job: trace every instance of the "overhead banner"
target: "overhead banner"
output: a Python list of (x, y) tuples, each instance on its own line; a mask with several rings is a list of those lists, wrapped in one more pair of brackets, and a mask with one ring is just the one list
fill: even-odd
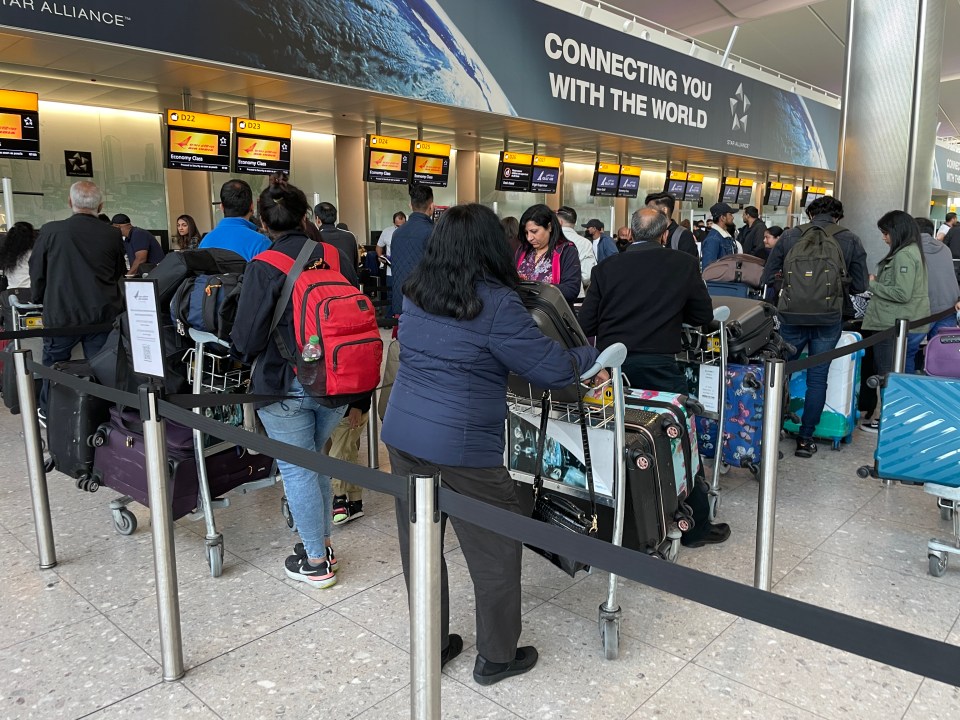
[[(2, 4), (0, 23), (305, 77), (410, 98), (696, 148), (828, 170), (836, 165), (840, 110), (579, 17), (534, 0), (386, 0), (362, 4), (344, 0), (304, 0), (298, 3), (277, 3), (272, 0), (169, 0), (163, 3), (138, 3), (120, 16), (113, 14), (116, 0), (88, 0), (79, 14), (44, 11), (55, 3)], [(230, 17), (230, 33), (210, 33), (208, 28), (221, 26), (224, 17)], [(359, 37), (376, 43), (376, 52)]]
[(960, 153), (938, 144), (935, 148), (935, 153), (932, 188), (937, 190), (960, 193)]

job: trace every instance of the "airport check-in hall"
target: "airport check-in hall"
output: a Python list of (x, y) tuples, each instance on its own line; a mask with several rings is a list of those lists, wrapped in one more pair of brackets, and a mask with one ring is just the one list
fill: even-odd
[(206, 3), (0, 0), (0, 396), (0, 543), (2, 716), (12, 718), (620, 718), (960, 718), (960, 390), (960, 226), (959, 50), (950, 41), (960, 10), (953, 0), (613, 0), (375, 0), (211, 0)]

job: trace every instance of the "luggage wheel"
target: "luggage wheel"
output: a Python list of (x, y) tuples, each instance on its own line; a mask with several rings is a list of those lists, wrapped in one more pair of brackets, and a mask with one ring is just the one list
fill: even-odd
[(858, 477), (862, 478), (877, 477), (876, 472), (874, 467), (864, 465), (866, 466), (861, 466), (857, 469), (857, 473)]
[(619, 653), (620, 630), (621, 618), (621, 608), (612, 611), (606, 610), (602, 604), (599, 610), (599, 630), (605, 659), (610, 660), (618, 659)]
[(126, 507), (113, 509), (113, 519), (116, 531), (122, 535), (131, 535), (136, 531), (138, 522), (136, 516)]
[(928, 555), (929, 573), (934, 577), (942, 577), (946, 570), (948, 563), (949, 555), (937, 552), (932, 552)]
[(668, 562), (675, 563), (679, 556), (681, 544), (681, 532), (671, 531), (668, 535), (669, 546), (668, 547), (664, 557)]
[(102, 447), (106, 443), (107, 437), (107, 431), (103, 428), (99, 428), (91, 437), (89, 442), (91, 443), (93, 447)]
[(939, 505), (939, 508), (941, 520), (948, 521), (952, 521), (953, 517), (954, 509), (950, 507)]
[(654, 465), (654, 459), (648, 454), (641, 451), (634, 450), (629, 454), (630, 462), (634, 464), (639, 470), (644, 471), (651, 469)]
[(221, 538), (217, 544), (207, 546), (207, 557), (212, 578), (220, 577), (222, 574), (224, 554), (224, 550)]
[(44, 465), (43, 465), (45, 473), (49, 473), (53, 472), (56, 468), (56, 464), (54, 459), (51, 455), (44, 458)]

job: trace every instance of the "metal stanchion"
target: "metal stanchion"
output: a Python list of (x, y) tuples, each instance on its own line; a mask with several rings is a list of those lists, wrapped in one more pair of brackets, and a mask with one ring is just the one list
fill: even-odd
[(367, 431), (368, 467), (375, 469), (379, 469), (379, 434), (378, 423), (379, 419), (378, 412), (378, 393), (375, 388), (371, 395), (371, 405), (368, 412)]
[(757, 526), (757, 539), (754, 584), (756, 588), (769, 591), (771, 587), (773, 560), (775, 525), (777, 470), (779, 455), (779, 441), (782, 422), (781, 418), (785, 373), (785, 362), (780, 359), (767, 359), (765, 363), (763, 434)]
[(46, 477), (45, 473), (33, 374), (27, 369), (27, 361), (33, 358), (30, 350), (18, 350), (13, 353), (22, 423), (28, 473), (41, 570), (55, 567), (57, 563)]
[(411, 719), (416, 720), (435, 720), (440, 718), (441, 695), (440, 690), (440, 618), (440, 566), (441, 562), (440, 515), (438, 503), (439, 475), (414, 474), (409, 476), (408, 491), (410, 531), (410, 624), (411, 646)]
[(898, 319), (896, 323), (897, 333), (895, 340), (895, 348), (893, 366), (893, 372), (902, 374), (905, 370), (907, 356), (909, 335), (909, 320), (903, 319)]
[(166, 455), (165, 424), (158, 412), (158, 391), (155, 386), (145, 385), (140, 388), (141, 417), (143, 422), (143, 430), (149, 501), (151, 516), (163, 680), (169, 682), (177, 680), (184, 675), (180, 615), (170, 491), (168, 485), (168, 465)]
[(2, 177), (2, 188), (4, 200), (4, 206), (5, 222), (7, 229), (11, 228), (15, 222), (13, 203), (13, 197), (12, 180), (8, 177)]

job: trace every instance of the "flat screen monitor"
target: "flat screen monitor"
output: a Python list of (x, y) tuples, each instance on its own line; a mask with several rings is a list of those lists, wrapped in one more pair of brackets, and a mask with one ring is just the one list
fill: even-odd
[(450, 146), (446, 144), (422, 141), (414, 141), (413, 170), (413, 182), (436, 187), (444, 187), (448, 186)]
[(665, 184), (664, 188), (664, 192), (668, 193), (678, 200), (682, 200), (686, 187), (686, 179), (668, 179)]
[(778, 204), (781, 207), (788, 207), (791, 203), (792, 199), (793, 191), (789, 190), (782, 190), (780, 196), (780, 200)]
[(531, 184), (531, 190), (538, 193), (555, 194), (558, 188), (561, 159), (558, 157), (534, 155), (533, 162)]
[(779, 206), (780, 204), (781, 188), (776, 188), (768, 187), (764, 199), (764, 205), (773, 206)]
[(530, 154), (501, 151), (497, 175), (496, 190), (503, 191), (527, 192), (531, 191), (531, 181), (533, 173), (533, 158)]
[(751, 201), (753, 189), (752, 184), (740, 186), (738, 193), (737, 204), (744, 205), (749, 205)]
[(616, 197), (619, 189), (620, 173), (620, 168), (619, 164), (597, 163), (595, 168), (590, 195), (597, 197)]
[(683, 200), (688, 201), (697, 201), (701, 198), (703, 183), (699, 181), (694, 182), (688, 181), (683, 196)]
[(247, 118), (235, 118), (235, 171), (240, 173), (257, 174), (272, 174), (280, 171), (289, 174), (291, 165), (291, 144), (292, 126), (288, 124), (270, 122)]
[(620, 197), (634, 198), (638, 197), (641, 171), (640, 166), (621, 165), (620, 172), (617, 195)]
[(368, 135), (364, 180), (370, 182), (393, 184), (407, 184), (410, 180), (411, 165), (410, 158), (411, 140), (374, 135)]
[(39, 135), (40, 129), (37, 93), (2, 90), (0, 94), (0, 157), (35, 160), (40, 160), (40, 146)]
[(823, 197), (825, 193), (820, 193), (816, 191), (812, 190), (805, 190), (802, 199), (803, 208), (807, 208), (813, 202), (821, 197)]
[(738, 201), (738, 195), (740, 187), (739, 185), (724, 185), (722, 189), (722, 193), (719, 201), (731, 204), (736, 204)]
[(169, 109), (166, 113), (167, 127), (167, 149), (165, 167), (175, 169), (220, 172), (230, 172), (231, 136), (231, 119), (226, 116), (211, 115), (182, 110)]

